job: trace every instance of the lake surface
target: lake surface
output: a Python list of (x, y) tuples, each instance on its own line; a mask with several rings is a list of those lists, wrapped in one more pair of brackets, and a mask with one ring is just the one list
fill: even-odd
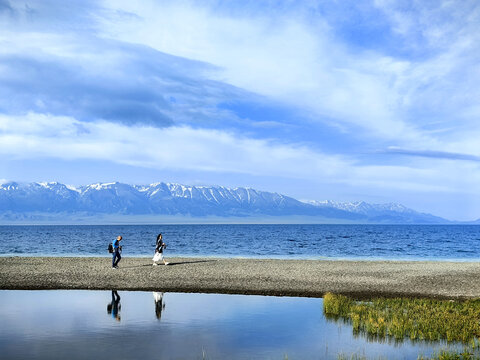
[(377, 359), (381, 357), (391, 359), (416, 359), (419, 354), (428, 355), (441, 348), (445, 348), (445, 344), (407, 341), (400, 343), (368, 340), (362, 335), (353, 336), (351, 325), (326, 319), (323, 314), (323, 299), (304, 298), (201, 294), (136, 292), (86, 291), (61, 290), (39, 291), (14, 291), (2, 290), (0, 294), (0, 358), (5, 359), (94, 359), (99, 358), (130, 359), (286, 359), (337, 359), (339, 354), (355, 354)]
[(164, 239), (168, 246), (165, 256), (207, 256), (293, 258), (313, 259), (322, 258), (433, 260), (480, 260), (480, 226), (470, 225), (157, 225), (88, 225), (68, 226), (53, 225), (49, 226), (0, 226), (0, 255), (34, 256), (39, 255), (64, 256), (107, 256), (107, 246), (118, 234), (123, 236), (124, 256), (153, 256), (156, 235), (160, 232), (164, 234)]

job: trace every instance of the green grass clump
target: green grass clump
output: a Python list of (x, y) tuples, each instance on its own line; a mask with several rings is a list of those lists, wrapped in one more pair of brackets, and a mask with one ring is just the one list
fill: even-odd
[(480, 300), (456, 301), (421, 299), (393, 298), (394, 299), (379, 298), (369, 302), (354, 300), (345, 296), (328, 293), (324, 296), (324, 312), (326, 317), (332, 319), (342, 319), (351, 323), (355, 332), (362, 332), (374, 337), (385, 338), (389, 337), (398, 340), (409, 338), (413, 340), (428, 340), (432, 341), (445, 340), (449, 342), (457, 341), (477, 347), (480, 336)]
[[(460, 353), (455, 351), (443, 350), (438, 353), (430, 357), (421, 356), (423, 355), (418, 356), (417, 360), (480, 360), (480, 357), (466, 350)], [(371, 360), (364, 356), (355, 354), (349, 356), (342, 354), (337, 355), (337, 360)]]
[(444, 350), (439, 353), (434, 355), (431, 357), (418, 356), (418, 360), (480, 360), (480, 357), (469, 352), (470, 351), (465, 350), (461, 353), (456, 352), (452, 351), (448, 351)]

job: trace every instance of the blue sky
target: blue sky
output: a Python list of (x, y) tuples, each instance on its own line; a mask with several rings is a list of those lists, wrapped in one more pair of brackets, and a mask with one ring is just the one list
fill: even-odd
[(476, 1), (197, 1), (0, 1), (0, 179), (22, 181), (56, 181), (73, 185), (111, 181), (142, 184), (165, 181), (196, 185), (247, 186), (310, 200), (398, 202), (418, 210), (457, 220), (480, 219), (480, 31), (480, 3)]

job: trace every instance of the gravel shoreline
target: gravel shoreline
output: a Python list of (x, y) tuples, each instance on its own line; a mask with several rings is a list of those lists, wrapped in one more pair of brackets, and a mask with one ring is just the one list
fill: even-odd
[(361, 298), (402, 296), (409, 297), (424, 297), (450, 299), (464, 299), (480, 297), (480, 263), (472, 262), (374, 261), (248, 259), (214, 258), (169, 258), (170, 265), (153, 267), (149, 258), (123, 258), (117, 271), (111, 268), (111, 258), (85, 257), (0, 257), (0, 289), (62, 289), (129, 290), (245, 294), (284, 296), (322, 297), (327, 291)]

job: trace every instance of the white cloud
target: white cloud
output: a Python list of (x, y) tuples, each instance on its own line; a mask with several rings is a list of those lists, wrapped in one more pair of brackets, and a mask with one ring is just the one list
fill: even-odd
[(267, 176), (291, 179), (312, 179), (319, 184), (325, 183), (362, 188), (375, 188), (382, 191), (405, 190), (427, 192), (463, 192), (478, 188), (480, 181), (480, 169), (476, 163), (445, 160), (418, 159), (408, 165), (361, 165), (345, 157), (323, 154), (299, 145), (292, 144), (286, 145), (267, 140), (258, 140), (219, 130), (196, 129), (185, 126), (180, 127), (158, 128), (143, 126), (128, 126), (102, 121), (85, 123), (72, 118), (30, 113), (24, 116), (0, 116), (0, 154), (18, 160), (42, 157), (60, 158), (65, 160), (84, 159), (110, 161), (122, 164), (169, 170), (173, 169), (245, 174), (257, 176)]
[[(147, 45), (168, 53), (204, 61), (218, 66), (223, 70), (218, 74), (212, 74), (233, 85), (301, 107), (307, 108), (322, 117), (335, 119), (340, 122), (352, 123), (385, 137), (408, 137), (413, 130), (398, 117), (395, 111), (397, 95), (391, 85), (392, 77), (400, 76), (408, 67), (408, 63), (369, 53), (350, 53), (346, 47), (332, 36), (328, 26), (321, 25), (322, 19), (318, 18), (314, 30), (303, 23), (302, 19), (290, 14), (274, 19), (262, 14), (255, 14), (250, 17), (232, 17), (216, 13), (211, 9), (187, 3), (157, 3), (149, 1), (139, 3), (123, 2), (120, 7), (139, 16), (129, 21), (117, 21), (110, 19), (103, 24), (104, 36)], [(117, 7), (119, 2), (112, 2), (111, 7)]]
[[(208, 72), (211, 79), (220, 80), (306, 110), (318, 121), (335, 122), (348, 132), (355, 133), (363, 129), (363, 138), (391, 145), (439, 150), (449, 147), (449, 151), (462, 152), (454, 145), (463, 142), (462, 136), (470, 134), (473, 127), (478, 132), (477, 118), (480, 114), (476, 100), (480, 95), (477, 84), (480, 79), (480, 72), (477, 68), (480, 53), (477, 28), (480, 7), (471, 2), (458, 6), (445, 1), (438, 9), (422, 2), (413, 2), (414, 11), (409, 12), (399, 8), (395, 2), (376, 0), (376, 5), (388, 16), (394, 30), (417, 47), (419, 34), (426, 39), (427, 49), (420, 57), (397, 57), (377, 51), (363, 50), (334, 35), (335, 21), (316, 12), (314, 22), (300, 11), (267, 13), (249, 10), (242, 12), (220, 11), (207, 3), (149, 1), (135, 2), (106, 0), (102, 10), (96, 9), (95, 16), (90, 16), (86, 33), (78, 32), (78, 26), (62, 35), (50, 30), (47, 21), (41, 22), (43, 31), (21, 24), (8, 24), (0, 38), (3, 54), (48, 53), (78, 66), (93, 77), (107, 72), (110, 78), (126, 78), (121, 62), (127, 60), (126, 50), (113, 47), (100, 54), (99, 47), (106, 45), (96, 35), (136, 44), (143, 44), (164, 52), (210, 63), (218, 67), (195, 72), (197, 77)], [(85, 22), (87, 9), (82, 9), (78, 24)], [(181, 118), (180, 114), (166, 113), (166, 116)], [(37, 4), (32, 7), (40, 13), (41, 6)], [(201, 104), (189, 103), (190, 109)], [(187, 75), (191, 70), (190, 66), (184, 70)], [(446, 131), (454, 126), (455, 132)], [(179, 92), (189, 89), (185, 85)], [(468, 125), (468, 131), (461, 130)]]
[(129, 19), (108, 18), (100, 27), (104, 36), (147, 45), (165, 52), (211, 63), (220, 67), (223, 71), (213, 75), (236, 86), (309, 110), (320, 121), (335, 121), (340, 124), (351, 126), (348, 131), (365, 130), (364, 135), (391, 144), (440, 150), (456, 139), (459, 133), (451, 134), (443, 130), (451, 127), (450, 120), (463, 111), (463, 118), (454, 125), (458, 128), (477, 120), (476, 96), (470, 96), (469, 92), (480, 96), (477, 86), (480, 76), (477, 66), (480, 54), (478, 28), (480, 8), (470, 1), (465, 6), (445, 1), (438, 10), (432, 3), (413, 2), (414, 11), (407, 11), (388, 1), (377, 1), (375, 5), (383, 10), (390, 20), (393, 28), (405, 41), (407, 54), (411, 49), (412, 57), (391, 55), (381, 50), (363, 50), (335, 36), (330, 24), (334, 24), (335, 19), (322, 18), (317, 12), (315, 21), (297, 13), (267, 15), (260, 12), (237, 14), (221, 12), (207, 5), (202, 6), (192, 2), (171, 3), (147, 1), (139, 2), (106, 2), (106, 6), (136, 14)]
[(94, 159), (159, 169), (184, 169), (217, 172), (227, 172), (286, 177), (294, 178), (308, 176), (316, 176), (327, 177), (335, 174), (347, 162), (339, 156), (328, 156), (314, 152), (303, 146), (277, 144), (267, 140), (252, 139), (219, 130), (195, 129), (186, 126), (180, 127), (158, 128), (143, 126), (127, 126), (103, 121), (87, 123), (81, 122), (73, 118), (31, 113), (24, 116), (0, 116), (0, 153), (20, 160), (38, 157), (50, 157), (70, 160), (77, 159)]

